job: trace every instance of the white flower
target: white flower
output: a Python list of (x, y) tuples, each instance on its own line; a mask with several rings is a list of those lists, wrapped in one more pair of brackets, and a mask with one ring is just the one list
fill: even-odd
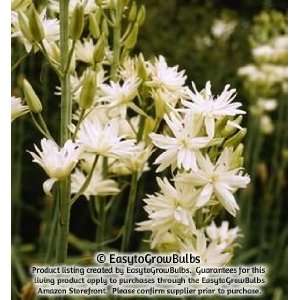
[(233, 32), (237, 24), (238, 23), (234, 20), (228, 20), (220, 19), (216, 19), (213, 24), (213, 25), (211, 29), (212, 35), (216, 38), (227, 40)]
[(148, 167), (147, 161), (150, 156), (152, 152), (151, 146), (146, 147), (144, 143), (140, 142), (141, 143), (137, 144), (135, 150), (130, 154), (113, 163), (110, 169), (112, 173), (124, 175), (132, 174), (130, 173), (134, 172), (138, 172), (140, 176), (141, 173), (149, 170), (149, 165)]
[[(94, 44), (93, 39), (89, 38), (84, 38), (83, 41), (78, 40), (76, 43), (75, 48), (75, 55), (77, 60), (89, 64), (94, 64), (94, 60), (93, 55), (94, 57), (94, 51), (96, 44)], [(107, 64), (110, 61), (111, 53), (108, 47), (106, 47), (105, 50), (105, 56), (103, 60), (103, 64)]]
[(192, 184), (196, 186), (202, 186), (202, 189), (198, 197), (197, 207), (204, 207), (212, 197), (214, 195), (228, 212), (235, 217), (236, 213), (239, 208), (234, 197), (233, 193), (237, 191), (237, 189), (246, 187), (250, 181), (249, 175), (242, 175), (241, 168), (231, 168), (232, 156), (232, 149), (225, 148), (215, 164), (212, 163), (208, 155), (204, 157), (201, 153), (198, 158), (199, 171), (188, 174), (179, 175), (176, 179), (178, 181)]
[(236, 95), (236, 89), (229, 89), (231, 85), (226, 85), (223, 91), (220, 95), (215, 98), (214, 97), (211, 92), (211, 85), (209, 81), (206, 84), (205, 89), (200, 92), (196, 89), (194, 82), (193, 85), (194, 92), (190, 90), (188, 92), (191, 101), (183, 100), (183, 105), (192, 111), (192, 112), (201, 114), (204, 118), (205, 125), (208, 136), (213, 137), (215, 130), (215, 119), (226, 116), (234, 116), (238, 114), (242, 114), (246, 113), (242, 110), (238, 109), (242, 104), (239, 102), (233, 102)]
[(42, 167), (47, 174), (50, 178), (43, 183), (43, 189), (48, 196), (52, 187), (55, 182), (63, 179), (69, 175), (77, 163), (81, 152), (81, 150), (78, 144), (74, 143), (70, 140), (67, 141), (61, 149), (54, 141), (49, 139), (43, 138), (41, 141), (41, 151), (35, 144), (34, 146), (37, 153), (29, 152), (33, 158), (33, 162), (35, 162)]
[(137, 78), (132, 77), (122, 82), (124, 83), (110, 81), (110, 84), (102, 84), (100, 88), (101, 88), (102, 97), (98, 100), (105, 103), (108, 103), (107, 107), (112, 108), (118, 107), (122, 118), (126, 118), (127, 107), (134, 99), (137, 95), (140, 82)]
[(157, 170), (157, 173), (165, 169), (172, 164), (172, 167), (177, 166), (177, 168), (184, 168), (186, 171), (191, 169), (195, 171), (198, 169), (196, 161), (197, 155), (200, 149), (208, 146), (208, 143), (212, 140), (208, 137), (198, 137), (197, 134), (196, 125), (191, 114), (186, 114), (183, 119), (172, 113), (169, 116), (165, 116), (165, 120), (168, 126), (171, 130), (174, 136), (174, 137), (153, 133), (149, 135), (154, 145), (161, 149), (166, 150), (155, 160), (154, 164), (160, 164)]
[(178, 71), (179, 66), (170, 67), (168, 66), (164, 57), (160, 55), (158, 58), (157, 57), (152, 65), (149, 61), (147, 64), (151, 80), (146, 84), (154, 89), (154, 90), (159, 89), (161, 93), (165, 94), (167, 98), (168, 97), (172, 98), (171, 102), (175, 102), (186, 95), (186, 90), (185, 83), (186, 79), (185, 70)]
[[(103, 180), (103, 179), (100, 172), (94, 172), (91, 178), (91, 180), (88, 186), (83, 193), (84, 196), (89, 200), (90, 196), (101, 196), (114, 195), (120, 192), (118, 185), (114, 180), (108, 179)], [(86, 176), (81, 170), (77, 169), (76, 169), (74, 173), (71, 176), (71, 193), (76, 194), (80, 189), (86, 180)]]
[(229, 228), (229, 222), (227, 221), (222, 221), (220, 228), (216, 226), (215, 222), (213, 222), (208, 226), (205, 229), (207, 235), (211, 242), (224, 246), (224, 248), (228, 248), (232, 246), (240, 235), (239, 232), (239, 228), (237, 227), (230, 229)]
[(122, 136), (119, 135), (119, 124), (117, 119), (114, 119), (104, 125), (99, 119), (95, 118), (88, 118), (83, 121), (80, 127), (77, 137), (78, 137), (77, 142), (82, 145), (87, 152), (98, 154), (103, 156), (112, 157), (120, 157), (128, 155), (135, 151), (135, 140), (124, 140)]
[(193, 215), (196, 209), (195, 204), (197, 192), (194, 188), (188, 185), (175, 183), (175, 187), (173, 187), (165, 177), (163, 180), (157, 177), (157, 182), (161, 190), (160, 192), (154, 195), (150, 195), (143, 201), (146, 203), (145, 210), (148, 214), (149, 220), (137, 224), (138, 226), (137, 230), (142, 231), (152, 231), (152, 239), (151, 248), (155, 248), (160, 241), (160, 237), (164, 235), (169, 231), (174, 233), (177, 235), (184, 235), (188, 233), (193, 232), (196, 230), (193, 219)]
[(210, 242), (205, 235), (204, 230), (198, 230), (195, 235), (195, 238), (187, 239), (183, 242), (181, 252), (191, 252), (195, 254), (200, 256), (201, 264), (203, 266), (211, 266), (220, 267), (226, 265), (230, 261), (232, 257), (232, 253), (225, 251), (227, 250), (224, 244), (219, 244), (215, 242)]
[(29, 112), (30, 111), (28, 106), (22, 104), (22, 100), (21, 98), (12, 96), (11, 99), (11, 121), (13, 121), (17, 118)]

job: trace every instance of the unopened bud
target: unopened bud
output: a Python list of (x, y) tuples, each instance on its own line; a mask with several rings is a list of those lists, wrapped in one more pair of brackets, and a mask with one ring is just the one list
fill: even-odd
[(43, 26), (40, 16), (34, 6), (32, 5), (29, 12), (29, 26), (31, 34), (33, 38), (36, 42), (40, 42), (44, 39), (45, 35)]
[(137, 15), (137, 6), (135, 1), (134, 1), (131, 6), (129, 13), (128, 18), (129, 21), (134, 22)]
[(22, 33), (27, 40), (32, 42), (33, 40), (33, 39), (29, 26), (29, 21), (25, 13), (21, 11), (19, 11), (18, 14), (18, 21), (20, 29)]
[(77, 4), (74, 10), (71, 18), (70, 27), (70, 38), (74, 40), (76, 40), (80, 39), (81, 36), (83, 31), (84, 25), (84, 10), (83, 5), (79, 4)]
[(100, 30), (99, 27), (95, 14), (91, 13), (89, 16), (89, 30), (93, 37), (94, 38), (96, 39), (99, 38), (100, 34)]
[(224, 147), (235, 147), (242, 141), (245, 136), (247, 132), (248, 131), (244, 128), (243, 128), (240, 130), (234, 135), (224, 143)]
[(137, 69), (138, 74), (139, 78), (140, 78), (145, 81), (146, 79), (147, 81), (148, 75), (146, 67), (144, 58), (142, 53), (138, 56)]
[(109, 33), (109, 30), (107, 22), (105, 18), (104, 17), (102, 21), (102, 25), (101, 27), (103, 35), (107, 37)]
[(126, 39), (124, 43), (124, 47), (128, 49), (132, 49), (136, 45), (138, 33), (139, 26), (137, 22), (134, 25), (132, 30)]
[(225, 127), (222, 131), (221, 134), (223, 137), (227, 137), (233, 134), (239, 129), (240, 129), (240, 125), (242, 121), (243, 117), (243, 116), (239, 115), (234, 121), (228, 120)]
[(103, 61), (105, 54), (105, 43), (103, 38), (101, 36), (98, 40), (94, 49), (93, 55), (93, 59), (95, 63), (98, 63)]
[(42, 110), (42, 106), (41, 102), (39, 98), (36, 94), (31, 85), (25, 78), (23, 81), (23, 90), (26, 102), (32, 112), (36, 113), (40, 113)]
[(232, 159), (230, 166), (232, 169), (239, 168), (243, 166), (244, 158), (243, 160), (244, 145), (241, 143), (240, 143), (233, 152)]
[(138, 13), (137, 18), (137, 22), (139, 25), (139, 26), (143, 25), (145, 20), (146, 14), (146, 10), (144, 5), (142, 5), (139, 10)]
[(94, 71), (90, 70), (88, 70), (85, 75), (84, 82), (83, 80), (83, 85), (81, 91), (79, 100), (79, 104), (82, 109), (87, 109), (91, 107), (94, 101), (96, 90), (96, 74)]

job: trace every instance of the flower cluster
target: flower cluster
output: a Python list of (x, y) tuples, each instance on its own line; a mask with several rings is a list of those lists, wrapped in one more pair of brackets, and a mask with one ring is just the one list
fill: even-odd
[(248, 94), (252, 102), (250, 108), (251, 114), (259, 119), (260, 127), (263, 134), (271, 134), (274, 129), (271, 113), (278, 107), (277, 103), (281, 97), (287, 95), (288, 65), (288, 50), (287, 21), (284, 15), (278, 12), (272, 11), (270, 12), (263, 12), (256, 17), (253, 27), (253, 32), (250, 41), (252, 45), (252, 51), (253, 63), (241, 67), (238, 71), (238, 75), (244, 80), (244, 87)]
[[(121, 250), (126, 249), (130, 237), (134, 207), (140, 177), (154, 165), (156, 169), (157, 181), (160, 190), (144, 199), (148, 220), (138, 223), (138, 230), (151, 232), (150, 244), (152, 249), (163, 251), (190, 251), (199, 253), (204, 264), (224, 265), (230, 261), (240, 231), (236, 228), (229, 230), (229, 222), (224, 222), (218, 228), (213, 221), (216, 215), (223, 209), (235, 218), (239, 209), (235, 192), (246, 187), (250, 180), (243, 170), (243, 147), (242, 140), (246, 132), (240, 125), (245, 111), (241, 109), (242, 103), (235, 101), (236, 91), (227, 84), (219, 95), (213, 95), (209, 81), (200, 92), (194, 83), (189, 87), (184, 68), (168, 65), (166, 58), (161, 55), (147, 61), (142, 54), (131, 56), (130, 51), (135, 45), (139, 27), (143, 24), (145, 13), (144, 6), (137, 7), (136, 3), (116, 0), (110, 1), (69, 1), (69, 15), (64, 15), (69, 23), (69, 40), (59, 41), (59, 13), (58, 1), (52, 0), (40, 14), (31, 1), (15, 1), (25, 5), (14, 5), (12, 22), (13, 36), (19, 37), (27, 51), (41, 51), (61, 80), (56, 92), (62, 99), (62, 106), (67, 113), (62, 115), (62, 145), (56, 143), (43, 117), (43, 103), (27, 80), (23, 80), (23, 90), (27, 106), (23, 105), (21, 99), (12, 97), (12, 120), (30, 111), (33, 122), (44, 137), (39, 148), (35, 145), (35, 152), (29, 152), (34, 160), (46, 173), (49, 178), (43, 184), (44, 192), (49, 196), (54, 183), (62, 181), (70, 185), (70, 189), (64, 189), (61, 193), (67, 192), (72, 205), (81, 195), (89, 200), (100, 196), (106, 200), (119, 193), (128, 183), (128, 176), (132, 176)], [(117, 40), (109, 38), (110, 31), (117, 32)], [(97, 213), (101, 211), (97, 200), (94, 206)], [(152, 165), (152, 153), (159, 151)], [(120, 30), (123, 23), (127, 25), (126, 31)], [(64, 46), (68, 51), (63, 54)], [(161, 179), (159, 172), (164, 172)]]
[[(244, 172), (242, 166), (242, 151), (243, 147), (240, 142), (244, 134), (244, 129), (240, 127), (241, 114), (246, 113), (240, 109), (241, 103), (233, 101), (236, 95), (235, 90), (226, 85), (222, 93), (216, 97), (212, 95), (210, 82), (207, 82), (205, 88), (199, 92), (193, 83), (193, 90), (188, 89), (180, 104), (173, 108), (173, 110), (164, 116), (165, 125), (163, 130), (165, 134), (150, 133), (150, 137), (154, 145), (163, 151), (153, 163), (158, 164), (157, 172), (163, 171), (170, 167), (172, 174), (172, 182), (165, 177), (157, 180), (160, 191), (144, 199), (148, 220), (138, 223), (137, 231), (151, 231), (151, 247), (160, 250), (182, 251), (191, 250), (200, 254), (204, 262), (219, 265), (227, 263), (232, 258), (229, 249), (232, 250), (238, 229), (228, 232), (228, 224), (221, 227), (222, 234), (217, 233), (217, 227), (213, 224), (209, 227), (204, 226), (214, 219), (214, 214), (223, 207), (231, 216), (236, 216), (239, 207), (234, 194), (239, 189), (246, 188), (251, 179)], [(222, 235), (224, 239), (230, 239), (227, 243), (220, 241), (218, 235)]]

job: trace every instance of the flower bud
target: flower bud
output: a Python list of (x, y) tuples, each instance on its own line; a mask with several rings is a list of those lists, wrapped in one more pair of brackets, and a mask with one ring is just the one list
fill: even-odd
[(32, 112), (36, 113), (40, 113), (42, 110), (42, 106), (41, 102), (39, 98), (36, 94), (31, 85), (25, 78), (23, 81), (23, 90), (26, 102)]
[(94, 63), (98, 63), (103, 61), (105, 54), (105, 46), (104, 39), (101, 37), (100, 37), (97, 42), (94, 49), (93, 56)]
[(234, 135), (224, 143), (224, 147), (236, 147), (242, 140), (245, 136), (247, 131), (247, 129), (243, 128), (240, 130)]
[(33, 38), (36, 42), (40, 42), (44, 39), (45, 35), (43, 25), (39, 15), (34, 6), (32, 5), (29, 12), (29, 26), (31, 34)]
[(22, 10), (29, 6), (31, 1), (32, 0), (12, 0), (11, 5), (11, 9), (15, 11), (18, 10)]
[(29, 26), (29, 21), (25, 13), (21, 11), (19, 11), (18, 14), (18, 21), (20, 29), (22, 33), (27, 40), (31, 42), (33, 41), (33, 39)]
[(145, 20), (146, 14), (146, 10), (144, 5), (142, 5), (139, 10), (138, 13), (137, 18), (137, 22), (139, 26), (143, 25), (143, 24)]
[(137, 66), (137, 70), (139, 78), (140, 78), (145, 81), (146, 79), (147, 81), (148, 75), (146, 67), (144, 58), (141, 52), (140, 55), (138, 57)]
[(102, 25), (101, 27), (103, 35), (107, 37), (109, 33), (109, 30), (107, 22), (105, 18), (104, 17), (102, 21)]
[(128, 18), (129, 21), (134, 22), (137, 15), (137, 6), (135, 1), (134, 1), (131, 6), (129, 13)]
[(243, 117), (240, 115), (234, 120), (233, 121), (229, 120), (227, 121), (225, 126), (221, 133), (221, 134), (223, 137), (227, 137), (233, 134), (238, 130), (236, 129), (240, 129), (240, 127), (239, 125), (241, 124)]
[(95, 14), (91, 13), (89, 16), (89, 30), (93, 37), (94, 38), (96, 39), (99, 38), (100, 34), (100, 30), (99, 27)]
[(85, 75), (85, 76), (80, 94), (79, 103), (80, 107), (83, 109), (87, 109), (91, 107), (94, 101), (96, 90), (96, 74), (94, 71), (90, 70), (88, 70)]
[(233, 169), (242, 167), (243, 165), (244, 160), (243, 159), (244, 145), (241, 143), (240, 143), (233, 152), (232, 159), (230, 165), (231, 168)]
[(71, 18), (70, 27), (70, 38), (74, 40), (76, 40), (80, 39), (81, 36), (83, 31), (84, 25), (84, 10), (83, 5), (79, 4), (77, 4), (74, 10)]
[(130, 33), (126, 39), (124, 43), (124, 47), (128, 49), (132, 49), (136, 45), (138, 33), (139, 26), (137, 22), (136, 22), (133, 27), (133, 28)]

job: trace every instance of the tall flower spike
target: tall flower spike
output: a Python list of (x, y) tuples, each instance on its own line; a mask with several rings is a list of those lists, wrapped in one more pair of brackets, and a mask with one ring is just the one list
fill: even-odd
[(69, 175), (77, 163), (81, 152), (81, 148), (70, 140), (66, 141), (63, 147), (61, 148), (52, 140), (44, 138), (41, 141), (41, 151), (35, 144), (34, 146), (37, 153), (32, 152), (28, 151), (31, 155), (34, 162), (41, 166), (50, 178), (43, 183), (43, 189), (47, 195), (51, 195), (50, 192), (52, 187), (55, 182), (63, 179)]
[(149, 135), (154, 145), (161, 149), (166, 150), (156, 159), (155, 164), (160, 164), (156, 172), (162, 171), (171, 165), (187, 170), (191, 170), (195, 171), (198, 169), (196, 161), (199, 150), (208, 146), (208, 142), (212, 141), (210, 137), (197, 137), (196, 125), (191, 114), (186, 114), (183, 119), (171, 112), (170, 116), (165, 116), (165, 120), (168, 126), (171, 130), (174, 136), (174, 137), (153, 133)]
[(221, 117), (228, 116), (233, 116), (239, 114), (245, 114), (245, 111), (238, 109), (242, 104), (239, 102), (232, 102), (236, 96), (236, 89), (229, 89), (231, 85), (226, 85), (223, 91), (220, 95), (215, 98), (214, 97), (211, 92), (211, 85), (208, 80), (204, 89), (200, 93), (197, 89), (193, 82), (193, 90), (195, 91), (188, 90), (188, 95), (191, 101), (183, 100), (183, 105), (195, 113), (201, 114), (204, 118), (205, 127), (207, 132), (208, 136), (213, 137), (215, 133), (215, 120)]
[(232, 168), (231, 166), (232, 150), (225, 148), (215, 164), (213, 164), (208, 156), (199, 155), (198, 160), (199, 170), (188, 174), (179, 175), (175, 180), (191, 184), (195, 186), (201, 186), (202, 189), (198, 196), (197, 207), (204, 207), (214, 194), (222, 205), (231, 215), (236, 216), (236, 212), (240, 209), (234, 197), (233, 193), (240, 188), (246, 188), (250, 180), (249, 176), (242, 174), (241, 168)]

